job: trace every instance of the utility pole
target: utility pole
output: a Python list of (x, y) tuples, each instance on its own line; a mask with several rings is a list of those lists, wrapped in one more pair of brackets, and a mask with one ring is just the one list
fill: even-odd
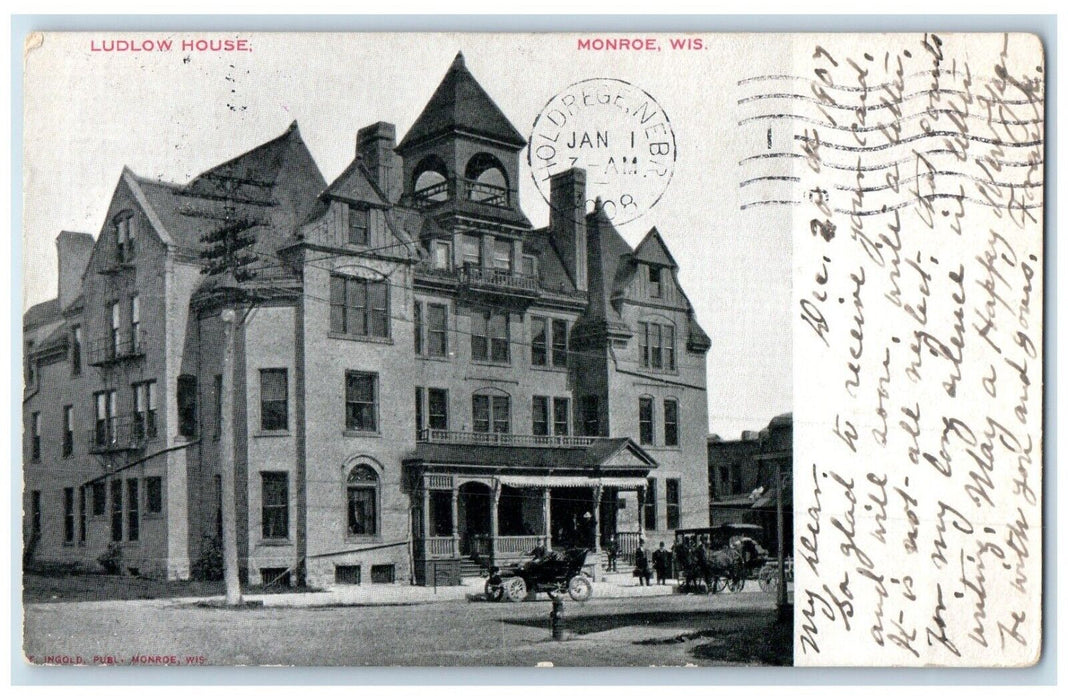
[(221, 426), (219, 448), (219, 464), (221, 472), (221, 507), (223, 563), (227, 606), (238, 606), (243, 603), (240, 585), (236, 525), (236, 488), (233, 429), (234, 339), (234, 329), (235, 311), (231, 308), (224, 308), (220, 315), (224, 337), (224, 350), (222, 364), (221, 401)]

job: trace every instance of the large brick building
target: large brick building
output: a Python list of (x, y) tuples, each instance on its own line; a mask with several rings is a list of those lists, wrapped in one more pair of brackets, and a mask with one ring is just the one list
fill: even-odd
[[(277, 138), (179, 185), (122, 173), (99, 235), (61, 233), (59, 296), (25, 313), (25, 539), (30, 557), (93, 563), (112, 542), (121, 546), (124, 569), (150, 575), (183, 578), (221, 530), (220, 431), (223, 402), (232, 402), (239, 562), (251, 582), (292, 576), (312, 583), (453, 580), (472, 558), (516, 559), (546, 536), (554, 546), (598, 546), (610, 534), (630, 548), (641, 531), (662, 539), (670, 529), (708, 524), (706, 354), (710, 344), (677, 280), (678, 265), (655, 228), (632, 249), (597, 205), (588, 206), (582, 170), (562, 172), (551, 181), (550, 225), (534, 229), (518, 202), (519, 157), (526, 142), (458, 58), (399, 145), (392, 124), (380, 122), (358, 130), (355, 160), (330, 184), (324, 180), (294, 125)], [(239, 219), (254, 236), (252, 278), (241, 283), (246, 302), (236, 309), (233, 386), (222, 392), (223, 309), (235, 306), (230, 277), (202, 275), (202, 236)]]

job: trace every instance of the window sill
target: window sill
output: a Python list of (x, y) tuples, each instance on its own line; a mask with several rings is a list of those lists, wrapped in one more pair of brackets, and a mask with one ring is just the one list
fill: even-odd
[(511, 361), (475, 360), (474, 359), (469, 363), (473, 365), (503, 368), (511, 368)]
[(355, 535), (347, 534), (344, 539), (345, 543), (358, 544), (374, 544), (381, 543), (382, 539), (381, 535)]
[(451, 359), (448, 355), (442, 356), (434, 356), (421, 354), (417, 354), (416, 357), (417, 359), (422, 360), (448, 363)]
[(536, 371), (562, 373), (567, 373), (568, 369), (566, 366), (544, 365), (536, 365), (530, 364), (529, 369)]
[(667, 446), (661, 445), (650, 444), (646, 445), (640, 445), (643, 449), (659, 451), (677, 452), (681, 452), (682, 448), (679, 446)]
[(261, 539), (257, 544), (257, 546), (266, 547), (288, 547), (293, 546), (292, 540), (287, 538), (283, 539)]
[(380, 431), (374, 431), (352, 430), (346, 429), (342, 431), (343, 437), (379, 438), (383, 437)]
[(333, 339), (381, 344), (386, 345), (392, 345), (394, 340), (390, 337), (383, 337), (364, 335), (354, 335), (332, 332), (328, 332), (327, 337)]
[(291, 437), (292, 433), (287, 429), (282, 430), (261, 430), (254, 433), (252, 437), (259, 438), (268, 438)]
[(162, 512), (158, 513), (147, 513), (142, 516), (143, 520), (153, 521), (158, 520), (162, 520), (163, 516)]

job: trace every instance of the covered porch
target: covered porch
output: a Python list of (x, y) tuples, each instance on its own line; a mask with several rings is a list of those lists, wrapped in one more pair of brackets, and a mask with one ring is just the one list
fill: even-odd
[[(476, 575), (482, 566), (508, 564), (525, 558), (537, 546), (560, 550), (581, 546), (592, 551), (587, 563), (597, 566), (603, 543), (611, 536), (635, 544), (642, 531), (641, 504), (650, 470), (656, 466), (651, 457), (628, 439), (585, 438), (584, 444), (572, 444), (578, 439), (570, 437), (568, 446), (545, 446), (543, 437), (538, 446), (507, 445), (501, 446), (472, 445), (458, 442), (420, 444), (415, 454), (404, 462), (411, 490), (412, 551), (417, 583), (457, 583), (462, 575)], [(632, 518), (620, 519), (620, 505), (629, 499), (639, 507), (628, 510)]]

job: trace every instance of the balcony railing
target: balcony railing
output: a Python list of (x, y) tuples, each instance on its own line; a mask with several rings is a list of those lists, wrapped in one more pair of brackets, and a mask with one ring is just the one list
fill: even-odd
[(156, 411), (149, 412), (96, 421), (95, 427), (89, 431), (89, 452), (95, 454), (142, 449), (147, 440), (157, 435)]
[(135, 358), (142, 357), (145, 352), (146, 333), (139, 329), (136, 333), (121, 335), (116, 339), (109, 335), (91, 341), (88, 348), (88, 360), (90, 365), (100, 366)]
[(550, 447), (563, 448), (588, 447), (601, 438), (573, 436), (547, 436), (521, 435), (504, 433), (465, 432), (430, 429), (419, 431), (418, 441), (427, 443), (473, 445), (528, 447)]
[(410, 197), (415, 207), (428, 208), (449, 201), (465, 201), (497, 208), (511, 208), (512, 194), (508, 188), (490, 184), (467, 178), (454, 178), (441, 181), (413, 192)]
[(539, 287), (537, 278), (533, 276), (495, 268), (485, 268), (468, 263), (459, 271), (459, 279), (461, 284), (474, 289), (479, 289), (537, 294)]

